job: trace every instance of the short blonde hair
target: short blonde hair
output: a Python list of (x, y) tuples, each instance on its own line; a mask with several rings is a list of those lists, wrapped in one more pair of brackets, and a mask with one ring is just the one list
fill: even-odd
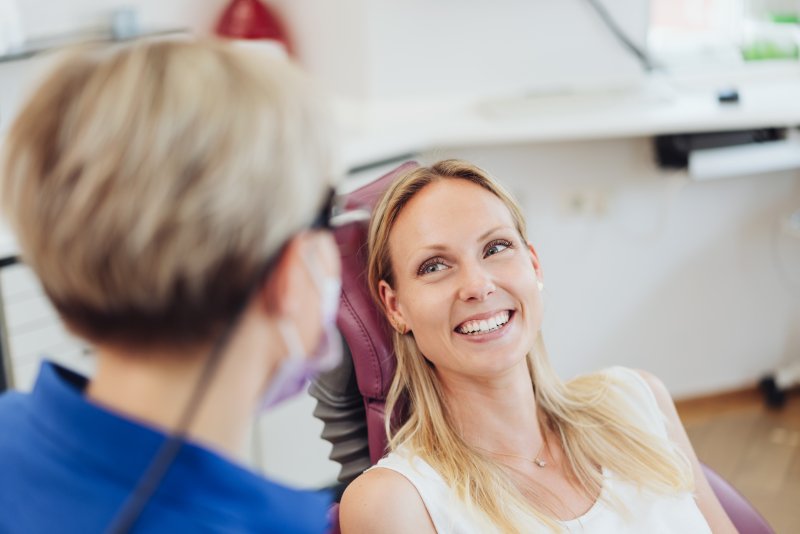
[(18, 238), (24, 260), (33, 268), (59, 313), (72, 330), (94, 342), (118, 342), (138, 344), (203, 342), (209, 340), (245, 302), (260, 272), (291, 235), (310, 223), (325, 198), (332, 174), (331, 141), (321, 105), (299, 73), (287, 63), (275, 62), (215, 41), (160, 41), (84, 50), (65, 60), (39, 87), (13, 124), (8, 135), (0, 188), (2, 208)]

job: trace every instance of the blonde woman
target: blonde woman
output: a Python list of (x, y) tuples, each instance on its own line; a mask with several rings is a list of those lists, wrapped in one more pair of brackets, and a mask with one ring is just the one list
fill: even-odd
[(349, 486), (341, 503), (341, 522), (343, 533), (396, 533), (577, 532), (610, 533), (631, 532), (720, 533), (736, 531), (707, 483), (665, 387), (650, 374), (617, 367), (562, 383), (551, 368), (541, 340), (543, 272), (517, 203), (481, 169), (465, 162), (452, 160), (414, 170), (395, 180), (376, 207), (369, 231), (368, 284), (393, 329), (398, 369), (387, 400), (387, 414), (404, 401), (409, 417), (394, 427), (387, 423), (391, 452)]
[(319, 116), (320, 107), (291, 66), (245, 55), (217, 42), (142, 42), (78, 53), (56, 69), (30, 98), (8, 133), (1, 183), (2, 209), (16, 232), (24, 261), (34, 270), (67, 327), (95, 347), (98, 368), (90, 380), (53, 363), (44, 363), (32, 394), (8, 393), (0, 397), (0, 531), (34, 533), (165, 532), (263, 532), (318, 533), (327, 530), (327, 495), (290, 489), (246, 469), (242, 455), (253, 416), (300, 391), (310, 375), (337, 362), (334, 316), (338, 302), (339, 258), (327, 225), (332, 150)]

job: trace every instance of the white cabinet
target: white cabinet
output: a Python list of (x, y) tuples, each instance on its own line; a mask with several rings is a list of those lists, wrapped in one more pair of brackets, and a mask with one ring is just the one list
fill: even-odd
[(93, 374), (94, 360), (90, 347), (67, 331), (44, 293), (40, 283), (30, 268), (20, 263), (0, 268), (0, 303), (2, 310), (0, 329), (2, 336), (4, 362), (9, 385), (15, 389), (26, 391), (32, 388), (42, 359), (47, 358), (84, 374)]

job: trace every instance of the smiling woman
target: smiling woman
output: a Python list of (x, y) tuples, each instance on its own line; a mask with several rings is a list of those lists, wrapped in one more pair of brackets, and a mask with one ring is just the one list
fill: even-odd
[[(525, 242), (509, 210), (501, 199), (476, 183), (465, 180), (436, 181), (408, 201), (398, 216), (388, 241), (389, 255), (396, 276), (376, 281), (377, 296), (393, 319), (409, 328), (420, 351), (441, 371), (451, 371), (457, 376), (467, 369), (480, 375), (492, 375), (509, 367), (524, 365), (525, 356), (540, 328), (542, 313), (540, 294), (536, 287), (541, 275), (538, 271), (538, 260), (532, 246)], [(454, 378), (447, 372), (438, 376), (446, 385)]]
[(542, 341), (542, 269), (518, 205), (486, 172), (466, 162), (451, 160), (411, 171), (393, 182), (374, 212), (369, 235), (368, 283), (375, 299), (393, 327), (397, 370), (387, 402), (387, 415), (405, 405), (408, 417), (387, 419), (390, 453), (348, 487), (342, 501), (341, 520), (343, 532), (528, 532), (544, 530), (575, 532), (707, 532), (735, 532), (709, 487), (663, 385), (651, 375), (618, 367), (563, 382), (553, 371)]

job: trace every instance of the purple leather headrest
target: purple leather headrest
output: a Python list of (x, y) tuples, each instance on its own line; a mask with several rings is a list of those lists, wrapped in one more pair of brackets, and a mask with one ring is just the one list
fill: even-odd
[[(336, 228), (335, 237), (340, 250), (342, 265), (342, 289), (341, 304), (336, 322), (352, 354), (359, 390), (364, 397), (375, 399), (385, 399), (393, 377), (396, 364), (391, 342), (391, 334), (385, 318), (370, 296), (366, 277), (367, 255), (367, 237), (369, 220)], [(346, 195), (343, 205), (346, 211), (361, 209), (371, 212), (387, 188), (397, 176), (419, 166), (416, 162), (407, 162), (388, 174)]]

